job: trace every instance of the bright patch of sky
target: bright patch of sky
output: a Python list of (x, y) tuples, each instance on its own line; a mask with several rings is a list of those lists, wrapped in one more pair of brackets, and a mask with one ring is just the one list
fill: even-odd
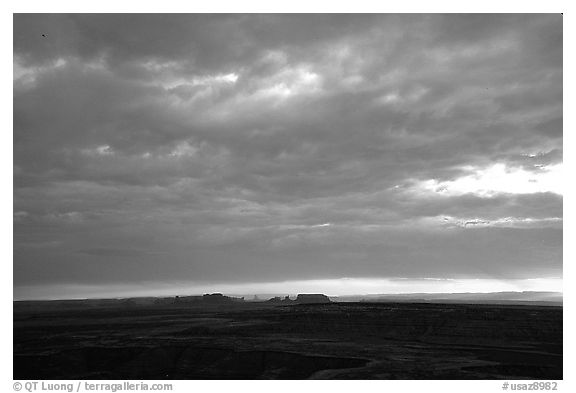
[(432, 179), (417, 183), (416, 188), (441, 195), (452, 196), (470, 193), (488, 197), (501, 193), (518, 194), (524, 194), (550, 192), (563, 195), (562, 164), (543, 166), (537, 171), (528, 171), (521, 168), (508, 167), (500, 163), (484, 168), (465, 167), (472, 174), (448, 181), (439, 181)]

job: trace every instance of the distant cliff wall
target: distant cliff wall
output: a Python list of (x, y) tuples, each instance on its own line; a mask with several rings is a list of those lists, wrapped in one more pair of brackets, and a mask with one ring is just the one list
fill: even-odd
[(325, 295), (323, 294), (298, 294), (296, 299), (296, 303), (304, 304), (319, 303), (329, 303), (331, 302), (329, 298)]

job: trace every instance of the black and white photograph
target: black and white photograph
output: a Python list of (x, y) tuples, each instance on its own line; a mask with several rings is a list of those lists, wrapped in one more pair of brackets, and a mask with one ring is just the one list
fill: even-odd
[(50, 389), (63, 390), (66, 381), (237, 380), (498, 380), (493, 391), (524, 390), (516, 380), (532, 383), (533, 390), (553, 390), (563, 379), (563, 194), (571, 179), (563, 167), (563, 13), (13, 13), (12, 185), (12, 263), (13, 379), (24, 391), (25, 381), (64, 381)]

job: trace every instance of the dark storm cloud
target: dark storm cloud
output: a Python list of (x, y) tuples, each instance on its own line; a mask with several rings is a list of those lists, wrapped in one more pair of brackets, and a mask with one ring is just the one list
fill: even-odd
[[(492, 275), (498, 277), (557, 276), (561, 270), (562, 197), (542, 181), (562, 159), (562, 15), (23, 15), (14, 16), (14, 170), (15, 284), (174, 280), (277, 280), (351, 276), (432, 277)], [(421, 188), (424, 181), (451, 182), (496, 164), (527, 172), (542, 188), (535, 191), (445, 194)]]

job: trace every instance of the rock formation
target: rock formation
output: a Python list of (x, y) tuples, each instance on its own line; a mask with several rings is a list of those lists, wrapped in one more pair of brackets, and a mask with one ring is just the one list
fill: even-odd
[(296, 299), (296, 303), (301, 304), (306, 304), (327, 303), (331, 303), (330, 299), (325, 295), (323, 294), (298, 294)]

